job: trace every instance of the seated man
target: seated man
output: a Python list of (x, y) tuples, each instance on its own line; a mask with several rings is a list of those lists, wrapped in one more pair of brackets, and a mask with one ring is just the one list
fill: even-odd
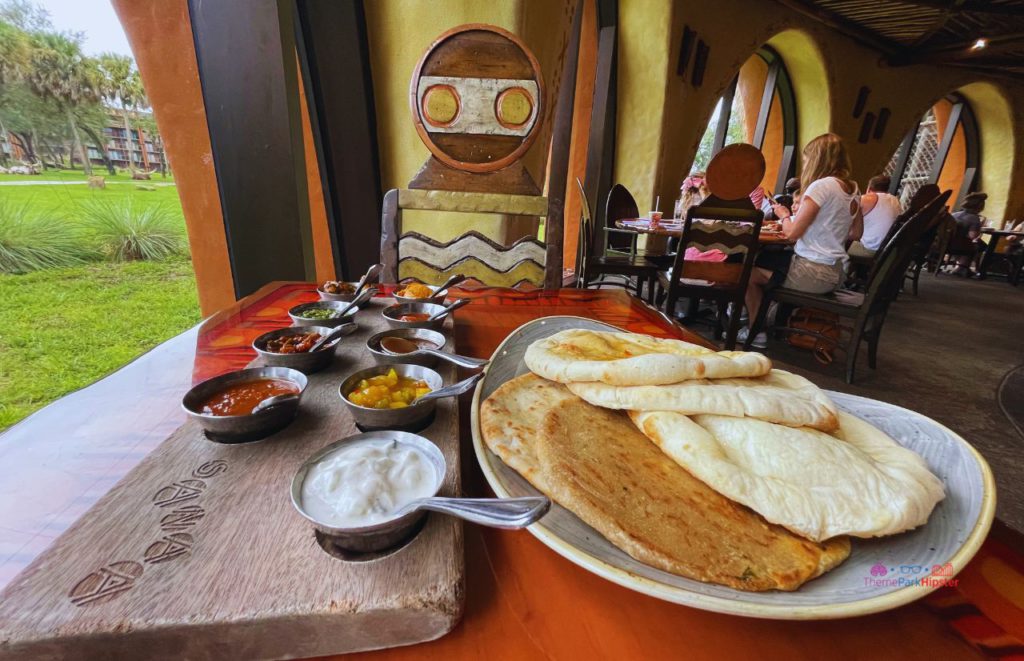
[(864, 220), (864, 230), (861, 239), (852, 243), (848, 250), (850, 256), (871, 258), (881, 247), (883, 242), (893, 224), (902, 211), (899, 199), (895, 196), (888, 193), (891, 182), (890, 177), (878, 174), (869, 181), (868, 190), (861, 198), (861, 209)]

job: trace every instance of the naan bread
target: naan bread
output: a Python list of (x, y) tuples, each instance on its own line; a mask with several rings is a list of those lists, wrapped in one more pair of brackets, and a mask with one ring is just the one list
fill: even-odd
[(569, 329), (532, 343), (524, 354), (524, 361), (531, 371), (547, 379), (562, 383), (593, 382), (622, 386), (657, 385), (702, 378), (713, 379), (760, 376), (767, 374), (771, 368), (771, 361), (760, 353), (729, 351), (716, 352), (694, 344), (678, 340), (657, 338), (646, 335), (620, 332), (602, 332), (579, 329)]
[(480, 406), (480, 421), (481, 431), (488, 447), (508, 465), (546, 494), (547, 489), (531, 439), (543, 423), (550, 408), (563, 401), (578, 399), (563, 386), (527, 373), (503, 384)]
[(899, 533), (924, 524), (937, 503), (945, 496), (942, 482), (929, 471), (921, 456), (899, 445), (879, 429), (847, 413), (839, 412), (840, 427), (835, 436), (804, 428), (792, 428), (751, 419), (710, 415), (688, 417), (680, 413), (662, 412), (630, 412), (630, 416), (640, 430), (677, 463), (724, 496), (750, 507), (768, 520), (806, 537), (819, 541), (839, 535), (870, 537)]
[(573, 393), (594, 405), (606, 408), (636, 411), (672, 411), (688, 415), (709, 414), (753, 418), (793, 427), (808, 427), (828, 432), (838, 429), (837, 411), (834, 404), (823, 391), (803, 377), (774, 368), (768, 375), (756, 378), (740, 379), (696, 380), (661, 386), (612, 386), (600, 383), (573, 383), (568, 386)]
[(564, 387), (528, 374), (503, 384), (481, 407), (481, 428), (486, 444), (542, 492), (571, 511), (636, 560), (672, 573), (748, 591), (791, 590), (840, 564), (851, 552), (848, 538), (838, 538), (821, 544), (807, 540), (769, 523), (752, 511), (722, 496), (680, 467), (638, 432), (625, 415), (591, 406), (571, 395)]

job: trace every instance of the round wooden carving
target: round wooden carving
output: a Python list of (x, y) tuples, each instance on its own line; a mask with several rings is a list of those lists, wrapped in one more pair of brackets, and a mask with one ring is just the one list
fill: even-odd
[(498, 27), (481, 24), (469, 24), (454, 28), (441, 35), (424, 54), (415, 68), (410, 85), (410, 103), (417, 132), (433, 156), (449, 167), (477, 173), (499, 170), (522, 158), (539, 133), (544, 105), (543, 81), (538, 61), (518, 37)]
[(722, 200), (737, 200), (749, 196), (762, 182), (766, 167), (764, 158), (760, 150), (749, 144), (738, 143), (726, 146), (713, 158), (706, 171), (706, 184), (711, 193)]

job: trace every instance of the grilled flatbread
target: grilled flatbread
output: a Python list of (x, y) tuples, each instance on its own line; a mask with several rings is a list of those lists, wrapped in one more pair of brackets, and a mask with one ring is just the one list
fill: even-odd
[(573, 393), (590, 403), (605, 408), (635, 411), (672, 411), (689, 415), (711, 414), (738, 417), (748, 417), (793, 427), (808, 427), (830, 433), (838, 428), (837, 411), (834, 404), (823, 391), (803, 377), (774, 368), (767, 376), (741, 379), (695, 380), (660, 386), (613, 386), (600, 383), (573, 383), (568, 386)]
[(502, 385), (481, 407), (481, 427), (486, 445), (498, 454), (511, 457), (510, 465), (541, 491), (571, 511), (636, 560), (678, 575), (748, 591), (791, 590), (840, 564), (850, 554), (849, 538), (837, 538), (823, 543), (811, 542), (767, 521), (752, 511), (720, 495), (682, 468), (645, 438), (622, 413), (600, 409), (575, 398), (563, 387), (530, 375), (524, 375)]
[(531, 374), (526, 374), (504, 383), (488, 398), (481, 404), (480, 413), (481, 431), (488, 447), (507, 464), (543, 492), (547, 493), (548, 489), (545, 478), (540, 468), (532, 438), (536, 435), (551, 407), (563, 401), (578, 399), (562, 385), (543, 379)]
[(877, 428), (847, 413), (839, 412), (840, 428), (835, 436), (805, 428), (792, 428), (752, 419), (709, 415), (689, 417), (676, 412), (630, 412), (634, 424), (672, 459), (719, 493), (756, 511), (766, 519), (812, 540), (823, 540), (839, 535), (870, 537), (899, 533), (924, 524), (937, 503), (945, 496), (942, 482), (931, 473), (920, 456), (901, 446)]
[(716, 352), (695, 344), (673, 339), (663, 339), (632, 333), (569, 329), (532, 343), (524, 354), (524, 361), (531, 371), (545, 378), (562, 383), (595, 382), (619, 386), (659, 385), (701, 378), (714, 379), (763, 376), (771, 369), (771, 361), (760, 353), (729, 351)]

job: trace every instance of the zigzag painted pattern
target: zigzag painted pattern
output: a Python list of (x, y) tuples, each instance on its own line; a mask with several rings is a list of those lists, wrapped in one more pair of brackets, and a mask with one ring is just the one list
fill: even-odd
[(498, 272), (475, 257), (470, 256), (444, 269), (439, 269), (423, 262), (416, 258), (407, 258), (400, 261), (398, 275), (400, 280), (411, 279), (430, 284), (439, 284), (455, 273), (459, 273), (489, 286), (512, 287), (526, 282), (541, 287), (544, 281), (545, 272), (543, 267), (531, 260), (521, 261), (505, 272)]
[(546, 249), (544, 244), (530, 237), (521, 239), (509, 247), (501, 246), (474, 231), (447, 243), (441, 243), (417, 233), (410, 233), (402, 236), (399, 242), (399, 251), (400, 261), (414, 258), (439, 270), (447, 269), (471, 256), (496, 271), (503, 272), (509, 271), (519, 263), (528, 260), (542, 266), (546, 261)]

